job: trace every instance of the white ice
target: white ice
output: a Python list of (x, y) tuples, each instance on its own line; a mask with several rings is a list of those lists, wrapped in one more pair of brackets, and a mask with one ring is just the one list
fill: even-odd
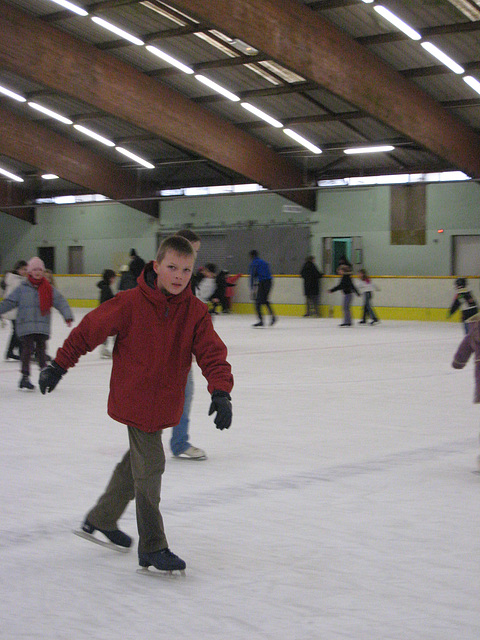
[[(95, 546), (71, 534), (103, 489), (127, 446), (126, 428), (106, 417), (106, 402), (111, 362), (100, 359), (99, 350), (85, 356), (50, 395), (18, 391), (19, 364), (2, 360), (10, 328), (0, 330), (1, 447), (0, 578), (0, 638), (7, 640), (102, 640), (189, 639), (226, 640), (476, 640), (480, 639), (479, 518), (480, 477), (474, 474), (478, 449), (479, 408), (473, 404), (473, 364), (461, 372), (451, 369), (452, 356), (464, 333), (460, 323), (385, 322), (342, 330), (335, 319), (281, 318), (276, 326), (252, 329), (253, 316), (218, 316), (215, 326), (227, 345), (235, 377), (233, 396), (234, 422), (229, 431), (219, 432), (208, 415), (209, 397), (199, 369), (195, 366), (196, 393), (192, 409), (191, 441), (207, 451), (208, 461), (198, 462), (172, 459), (168, 452), (161, 506), (171, 549), (187, 561), (186, 578), (144, 577), (137, 574), (136, 551), (123, 555)], [(55, 311), (49, 350), (53, 355), (69, 331)], [(135, 513), (131, 504), (119, 525), (136, 537)], [(77, 323), (86, 311), (76, 309)], [(168, 451), (168, 432), (163, 440)]]

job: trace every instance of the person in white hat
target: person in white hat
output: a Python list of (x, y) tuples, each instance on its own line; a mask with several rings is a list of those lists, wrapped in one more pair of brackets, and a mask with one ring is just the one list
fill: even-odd
[(33, 352), (37, 354), (38, 363), (41, 370), (46, 366), (45, 345), (50, 335), (51, 313), (51, 308), (55, 307), (64, 318), (69, 327), (73, 321), (73, 315), (67, 301), (57, 289), (51, 286), (45, 277), (45, 265), (39, 257), (32, 257), (27, 264), (27, 278), (0, 303), (0, 315), (13, 308), (17, 307), (16, 329), (18, 337), (22, 341), (21, 360), (21, 371), (22, 375), (19, 385), (19, 389), (33, 390), (34, 386), (30, 381), (30, 363)]

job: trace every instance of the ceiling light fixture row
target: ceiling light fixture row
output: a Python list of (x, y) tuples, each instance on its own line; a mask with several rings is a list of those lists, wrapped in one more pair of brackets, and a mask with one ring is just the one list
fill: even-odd
[[(27, 101), (27, 99), (5, 87), (0, 86), (0, 95), (4, 95), (19, 102), (26, 102), (28, 106), (66, 125), (72, 125), (79, 132), (109, 147), (115, 147), (116, 151), (149, 169), (154, 169), (155, 165), (135, 154), (121, 147), (116, 146), (115, 142), (110, 140), (90, 129), (81, 125), (75, 123), (70, 119), (42, 105), (32, 101)], [(23, 182), (23, 179), (5, 170), (0, 170), (0, 174), (4, 175), (15, 181)], [(54, 174), (46, 174), (41, 177), (47, 179), (55, 179), (59, 177)]]
[[(422, 40), (422, 36), (405, 22), (399, 18), (383, 5), (376, 4), (373, 8), (378, 14), (395, 26), (413, 40), (418, 41)], [(419, 43), (424, 49), (457, 75), (464, 75), (465, 69), (431, 42), (423, 41)], [(473, 89), (480, 94), (480, 82), (471, 76), (463, 76), (463, 80)], [(361, 0), (367, 4), (373, 4), (375, 0)], [(454, 1), (450, 0), (459, 9), (458, 4), (459, 0)]]
[[(230, 91), (202, 74), (195, 74), (194, 70), (175, 58), (171, 56), (157, 47), (150, 45), (146, 45), (141, 39), (103, 19), (92, 15), (91, 19), (99, 26), (108, 30), (117, 35), (138, 46), (145, 46), (148, 51), (176, 68), (189, 75), (195, 75), (195, 79), (212, 89), (221, 95), (234, 102), (240, 102), (240, 98)], [(283, 124), (271, 116), (247, 102), (242, 102), (241, 106), (266, 122), (276, 128), (283, 128)], [(294, 133), (289, 129), (284, 129), (285, 134), (290, 136), (306, 148), (316, 154), (322, 153), (321, 149), (298, 134), (292, 135)], [(51, 0), (54, 2), (82, 16), (88, 16), (88, 12), (66, 0)], [(93, 137), (101, 142), (106, 139), (100, 140), (101, 136), (93, 135)], [(91, 135), (92, 132), (88, 133), (83, 131), (87, 135)]]
[[(156, 47), (146, 44), (139, 38), (103, 19), (93, 15), (91, 19), (99, 26), (108, 30), (138, 46), (145, 46), (149, 52), (189, 75), (195, 75), (195, 79), (204, 84), (233, 102), (240, 102), (240, 98), (230, 91), (212, 80), (200, 74), (195, 74), (194, 70)], [(114, 142), (81, 125), (74, 124), (71, 120), (54, 111), (34, 102), (29, 101), (27, 105), (64, 124), (71, 125), (78, 131), (107, 146), (115, 148), (118, 152), (149, 169), (154, 169), (155, 165), (122, 147), (117, 147)], [(315, 154), (322, 154), (321, 149), (291, 129), (285, 128), (281, 122), (247, 102), (241, 102), (241, 106), (275, 128), (282, 128), (285, 134)], [(420, 35), (382, 6), (377, 6), (373, 8), (414, 39), (421, 39)], [(375, 147), (361, 147), (354, 149), (345, 149), (344, 153), (348, 154), (359, 153), (374, 153), (391, 151), (395, 148), (391, 146)], [(52, 0), (52, 1), (82, 17), (89, 16), (88, 12), (82, 8), (66, 0)], [(28, 102), (24, 97), (4, 87), (0, 87), (0, 93), (20, 102)], [(0, 169), (0, 173), (11, 179), (19, 182), (24, 180), (9, 171)], [(54, 179), (58, 177), (54, 174), (44, 174), (43, 179)], [(476, 82), (474, 78), (470, 78), (469, 84), (474, 88)], [(362, 0), (367, 3), (373, 3), (374, 0)]]

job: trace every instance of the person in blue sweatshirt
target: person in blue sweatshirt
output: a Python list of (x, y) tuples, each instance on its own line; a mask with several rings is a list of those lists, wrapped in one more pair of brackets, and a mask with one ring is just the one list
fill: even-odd
[(255, 308), (258, 316), (258, 322), (253, 325), (255, 327), (264, 327), (262, 312), (262, 305), (266, 306), (271, 316), (270, 325), (274, 325), (277, 319), (271, 306), (268, 298), (271, 290), (273, 281), (269, 264), (260, 258), (257, 250), (252, 250), (249, 254), (252, 260), (249, 267), (250, 287), (255, 304)]

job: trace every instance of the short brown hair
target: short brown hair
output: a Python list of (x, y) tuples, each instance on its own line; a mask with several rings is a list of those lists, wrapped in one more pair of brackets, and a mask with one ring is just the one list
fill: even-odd
[(156, 258), (156, 262), (159, 263), (163, 260), (167, 251), (172, 250), (181, 255), (188, 256), (196, 256), (195, 252), (190, 242), (185, 238), (178, 235), (170, 236), (163, 240), (158, 250)]
[(176, 231), (175, 236), (177, 236), (182, 237), (186, 239), (191, 243), (196, 242), (200, 242), (201, 240), (197, 233), (195, 233), (192, 229), (186, 228)]

